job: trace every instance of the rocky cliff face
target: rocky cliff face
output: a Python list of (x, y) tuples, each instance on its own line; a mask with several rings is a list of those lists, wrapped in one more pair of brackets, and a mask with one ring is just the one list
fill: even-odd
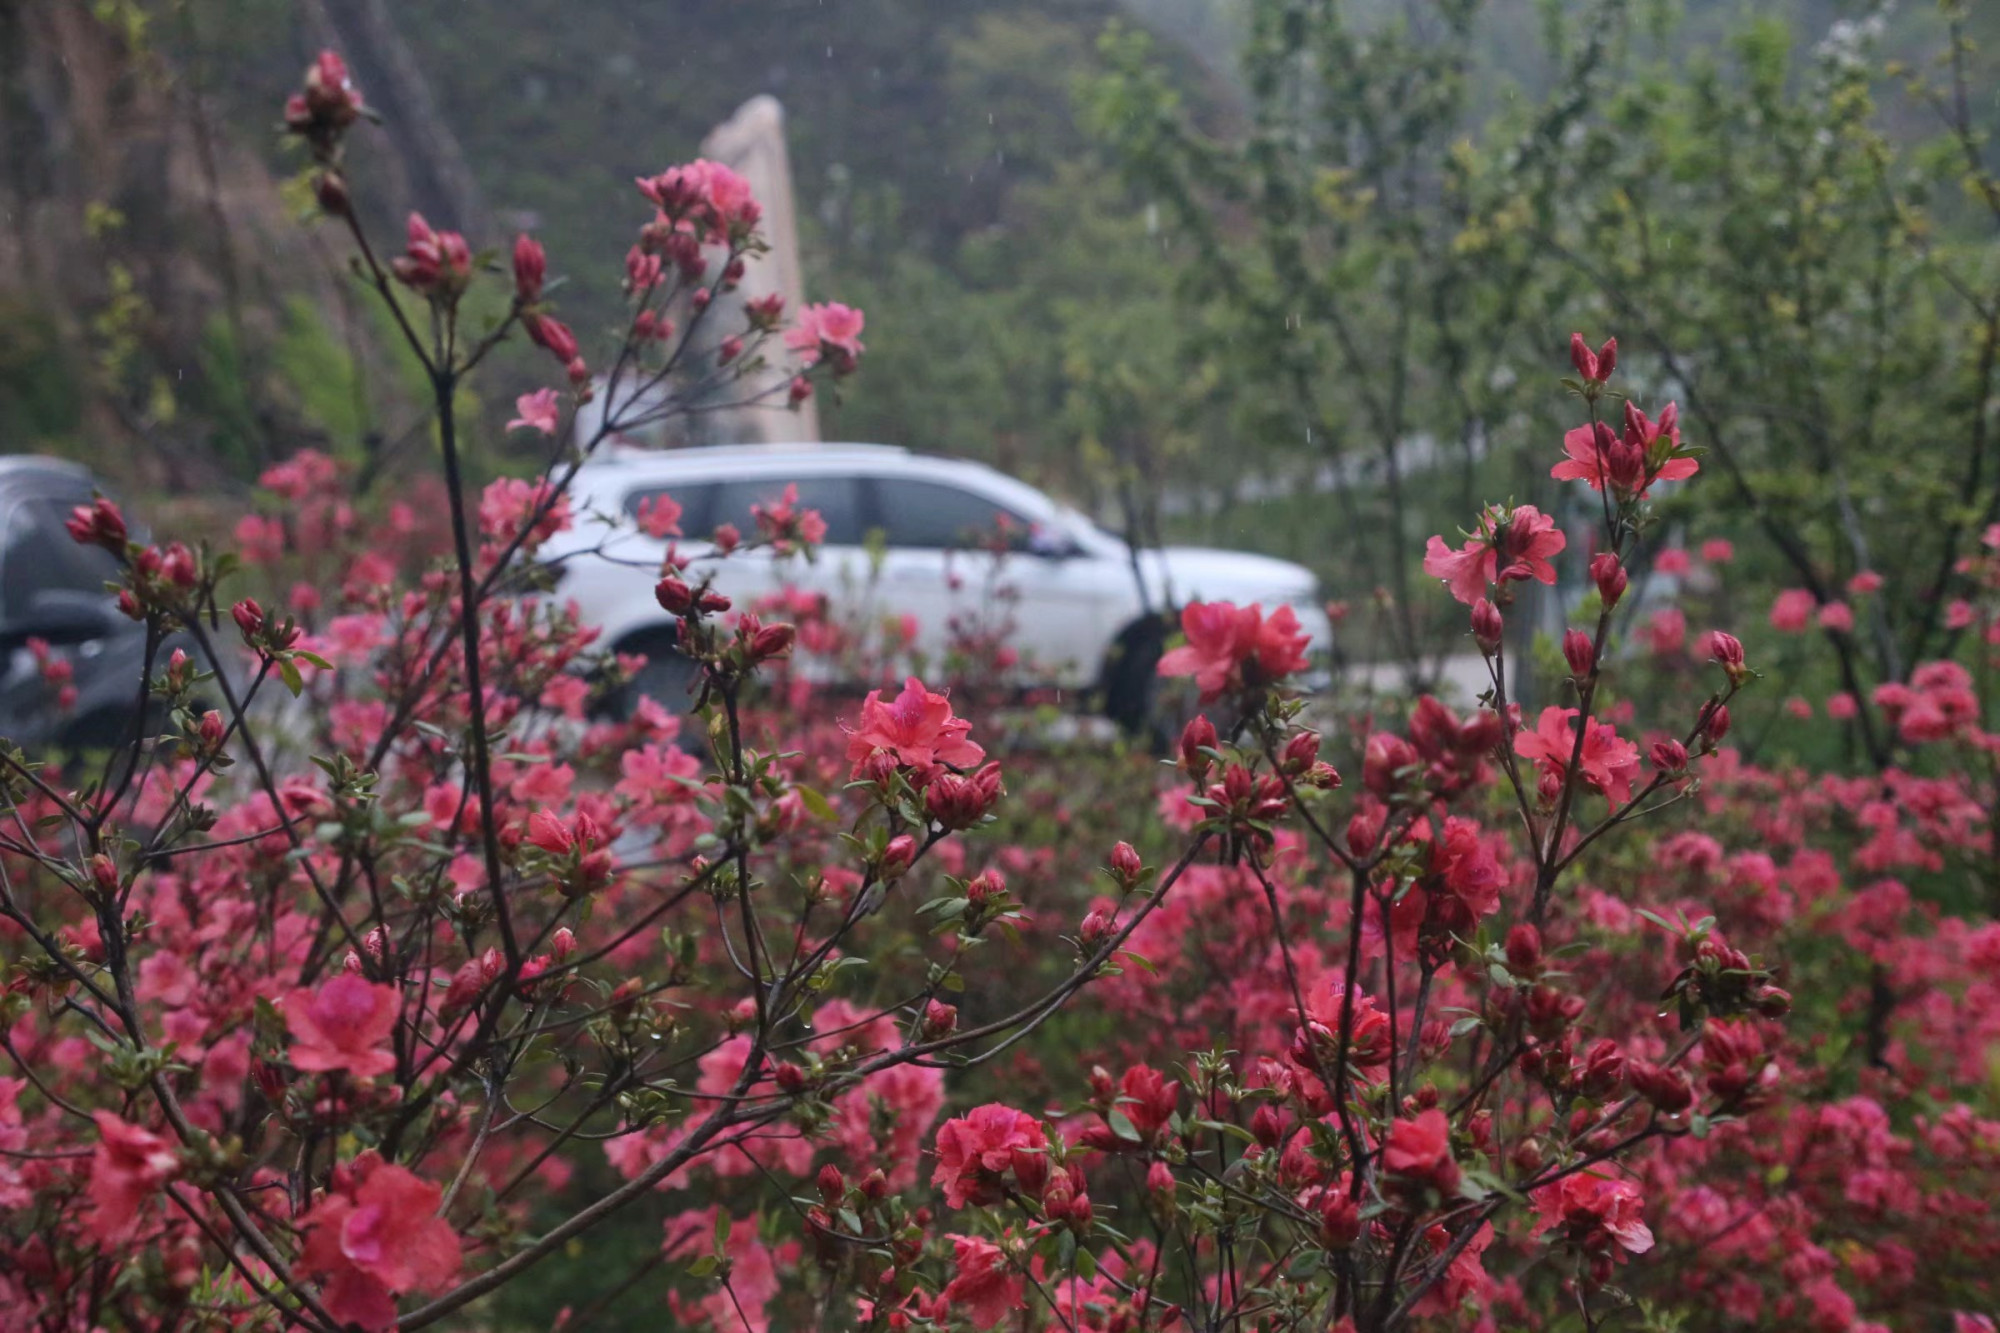
[(63, 452), (134, 480), (185, 488), (243, 475), (323, 431), (271, 363), (272, 350), (316, 319), (335, 346), (366, 334), (350, 325), (329, 249), (284, 202), (280, 184), (242, 137), (225, 131), (137, 28), (118, 26), (115, 8), (70, 0), (0, 0), (0, 450)]

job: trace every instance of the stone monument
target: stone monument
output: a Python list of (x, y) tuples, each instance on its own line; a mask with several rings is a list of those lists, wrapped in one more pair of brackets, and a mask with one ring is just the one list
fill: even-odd
[[(783, 295), (788, 319), (806, 301), (799, 249), (798, 218), (784, 130), (782, 105), (769, 94), (751, 98), (703, 140), (701, 155), (729, 166), (747, 179), (763, 209), (762, 231), (771, 249), (748, 267), (746, 275), (727, 307), (705, 321), (712, 328), (726, 330), (740, 328), (742, 302), (775, 292)], [(795, 412), (784, 407), (784, 386), (789, 380), (782, 348), (774, 338), (766, 356), (770, 364), (731, 386), (727, 398), (735, 401), (768, 391), (770, 406), (725, 409), (697, 417), (697, 443), (818, 442), (820, 438), (816, 402), (810, 399)]]

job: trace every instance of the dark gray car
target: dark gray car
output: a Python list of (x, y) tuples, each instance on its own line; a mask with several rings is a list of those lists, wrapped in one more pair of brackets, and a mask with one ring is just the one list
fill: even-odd
[[(75, 543), (64, 526), (72, 509), (93, 499), (94, 481), (87, 469), (64, 461), (36, 456), (0, 457), (0, 735), (32, 753), (53, 748), (75, 751), (115, 745), (131, 737), (137, 717), (145, 648), (145, 627), (120, 614), (106, 585), (120, 576), (117, 563), (107, 551)], [(27, 645), (30, 639), (42, 639), (72, 664), (77, 697), (73, 708), (60, 710)]]

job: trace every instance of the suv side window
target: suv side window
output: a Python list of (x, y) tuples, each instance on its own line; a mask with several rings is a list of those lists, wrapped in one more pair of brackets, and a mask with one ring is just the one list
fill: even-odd
[(999, 533), (1005, 533), (1009, 550), (1025, 550), (1032, 526), (1028, 520), (976, 492), (952, 485), (922, 479), (878, 477), (875, 481), (877, 519), (891, 548), (965, 549), (985, 546)]
[(16, 618), (29, 614), (39, 593), (55, 590), (105, 595), (105, 581), (118, 577), (116, 562), (107, 551), (77, 545), (68, 535), (63, 523), (67, 508), (48, 496), (34, 496), (17, 501), (6, 514), (4, 533), (0, 533), (0, 615)]
[(667, 486), (650, 486), (631, 492), (625, 497), (624, 510), (626, 516), (636, 521), (644, 504), (666, 496), (682, 508), (679, 525), (684, 535), (691, 539), (706, 538), (715, 526), (709, 518), (717, 483), (710, 481), (691, 481)]
[[(856, 476), (805, 476), (796, 481), (798, 508), (817, 510), (826, 523), (825, 545), (856, 546), (862, 544), (861, 483)], [(782, 480), (728, 480), (716, 484), (713, 500), (702, 529), (687, 528), (690, 536), (706, 537), (722, 522), (732, 523), (747, 540), (755, 537), (758, 529), (750, 507), (754, 504), (770, 505), (781, 499), (789, 482)]]

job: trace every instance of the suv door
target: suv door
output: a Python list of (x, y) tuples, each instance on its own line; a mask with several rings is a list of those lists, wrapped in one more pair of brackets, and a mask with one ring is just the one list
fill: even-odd
[(884, 605), (917, 618), (919, 647), (935, 661), (956, 642), (982, 652), (1002, 645), (1019, 653), (1030, 677), (1042, 680), (1083, 680), (1095, 669), (1091, 646), (1108, 632), (1092, 623), (1103, 613), (1084, 559), (1048, 558), (1031, 553), (1032, 522), (979, 490), (936, 478), (878, 475), (872, 477), (872, 526), (880, 529), (886, 544), (881, 580)]

